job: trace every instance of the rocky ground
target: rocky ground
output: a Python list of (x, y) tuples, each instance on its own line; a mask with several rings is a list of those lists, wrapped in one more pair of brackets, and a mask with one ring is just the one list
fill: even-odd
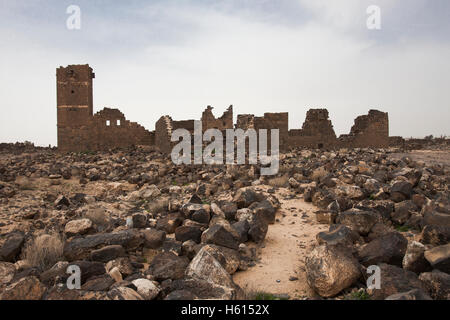
[[(260, 177), (258, 166), (175, 166), (168, 157), (148, 148), (137, 148), (95, 153), (61, 154), (50, 148), (36, 148), (29, 144), (0, 144), (0, 300), (35, 299), (57, 300), (64, 299), (144, 299), (252, 299), (262, 297), (280, 299), (450, 299), (450, 237), (449, 148), (438, 149), (439, 157), (421, 158), (397, 149), (374, 150), (362, 149), (328, 151), (322, 150), (297, 150), (281, 155), (280, 170), (276, 177)], [(367, 289), (368, 267), (378, 265), (381, 272), (381, 289)], [(81, 269), (81, 288), (72, 290), (67, 287), (69, 265)]]

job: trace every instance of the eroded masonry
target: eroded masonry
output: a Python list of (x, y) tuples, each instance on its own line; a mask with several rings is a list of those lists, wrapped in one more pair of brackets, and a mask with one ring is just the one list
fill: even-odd
[[(172, 148), (171, 135), (172, 131), (181, 128), (194, 132), (194, 120), (175, 121), (169, 116), (163, 116), (156, 122), (154, 131), (149, 131), (137, 123), (126, 120), (124, 114), (117, 109), (106, 108), (94, 114), (93, 109), (93, 81), (95, 75), (90, 65), (68, 65), (70, 66), (57, 68), (57, 112), (58, 150), (66, 152), (77, 152), (103, 150), (120, 147), (126, 147), (134, 145), (143, 145), (154, 146), (166, 153), (170, 152)], [(321, 148), (362, 147), (372, 147), (377, 148), (388, 147), (395, 138), (389, 136), (389, 125), (388, 114), (375, 110), (370, 110), (368, 114), (357, 117), (350, 133), (336, 137), (327, 109), (312, 109), (307, 112), (306, 119), (301, 129), (288, 130), (288, 113), (266, 113), (261, 117), (248, 114), (238, 115), (236, 125), (233, 121), (233, 107), (229, 107), (220, 118), (215, 118), (212, 112), (212, 107), (208, 106), (201, 118), (203, 132), (212, 128), (222, 130), (240, 128), (245, 130), (250, 128), (257, 129), (279, 129), (280, 143), (280, 150), (286, 150), (296, 147)]]

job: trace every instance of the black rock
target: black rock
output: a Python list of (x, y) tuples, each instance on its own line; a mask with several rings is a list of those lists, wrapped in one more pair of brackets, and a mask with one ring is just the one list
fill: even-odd
[(155, 277), (156, 281), (161, 281), (169, 279), (180, 279), (184, 277), (185, 270), (190, 260), (186, 257), (180, 257), (171, 252), (163, 252), (154, 257), (148, 268), (147, 272)]
[(124, 248), (120, 245), (110, 245), (97, 250), (92, 251), (90, 257), (91, 255), (91, 260), (96, 261), (103, 262), (105, 263), (112, 260), (116, 259), (117, 257), (121, 257), (125, 256), (125, 252)]
[(210, 215), (206, 210), (202, 208), (202, 209), (196, 211), (192, 214), (191, 219), (196, 222), (204, 224), (208, 224), (210, 220)]
[(24, 239), (24, 234), (21, 232), (14, 232), (9, 234), (4, 244), (3, 245), (0, 249), (0, 261), (13, 262), (15, 262), (20, 255), (24, 243), (25, 237)]
[(200, 228), (199, 227), (191, 226), (180, 226), (175, 230), (175, 234), (176, 240), (183, 242), (187, 241), (188, 240), (192, 240), (196, 242), (196, 243), (200, 243), (202, 232)]
[(144, 241), (144, 247), (152, 249), (157, 249), (162, 246), (162, 245), (166, 239), (166, 234), (164, 231), (155, 229), (151, 228), (153, 229), (147, 229), (143, 231)]
[(371, 242), (361, 248), (358, 253), (359, 261), (366, 267), (384, 262), (392, 265), (401, 266), (405, 255), (408, 243), (407, 239), (404, 236), (397, 232), (391, 232), (371, 241)]
[(423, 228), (421, 235), (421, 242), (424, 244), (431, 244), (437, 246), (446, 244), (450, 242), (450, 226), (428, 225)]
[(239, 236), (239, 241), (240, 243), (244, 243), (248, 241), (248, 232), (250, 228), (250, 226), (247, 220), (242, 220), (232, 224), (232, 228), (236, 231)]
[(268, 224), (265, 220), (258, 218), (254, 217), (250, 223), (249, 222), (250, 226), (248, 233), (249, 240), (251, 240), (255, 242), (256, 243), (260, 243), (265, 239), (268, 229)]
[(237, 250), (239, 245), (239, 237), (235, 231), (231, 227), (227, 228), (220, 224), (216, 224), (208, 228), (202, 235), (200, 240), (204, 243), (215, 244), (229, 248)]
[(253, 210), (254, 210), (254, 216), (258, 218), (264, 219), (268, 224), (272, 224), (275, 223), (275, 218), (276, 210), (268, 200), (264, 200), (260, 202), (259, 202)]

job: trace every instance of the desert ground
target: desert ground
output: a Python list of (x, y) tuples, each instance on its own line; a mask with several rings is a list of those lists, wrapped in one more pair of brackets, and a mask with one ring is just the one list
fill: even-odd
[[(54, 149), (17, 144), (0, 144), (0, 300), (91, 300), (276, 299), (305, 300), (311, 299), (450, 300), (450, 204), (449, 181), (450, 149), (447, 144), (437, 148), (406, 151), (402, 148), (319, 150), (296, 149), (281, 155), (280, 170), (276, 176), (260, 176), (260, 167), (220, 165), (176, 166), (166, 156), (151, 148), (139, 147), (106, 152), (60, 153)], [(378, 266), (383, 284), (379, 288), (367, 288), (368, 270), (372, 266)], [(70, 272), (74, 266), (80, 271), (79, 288)]]

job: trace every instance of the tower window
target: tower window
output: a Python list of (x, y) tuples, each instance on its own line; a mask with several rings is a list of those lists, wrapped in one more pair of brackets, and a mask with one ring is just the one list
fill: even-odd
[(118, 120), (117, 121), (116, 123), (118, 127), (119, 126), (121, 125), (121, 120), (120, 119)]
[(106, 120), (106, 126), (110, 126), (110, 120)]
[(74, 94), (76, 92), (73, 90), (71, 90), (71, 93)]

